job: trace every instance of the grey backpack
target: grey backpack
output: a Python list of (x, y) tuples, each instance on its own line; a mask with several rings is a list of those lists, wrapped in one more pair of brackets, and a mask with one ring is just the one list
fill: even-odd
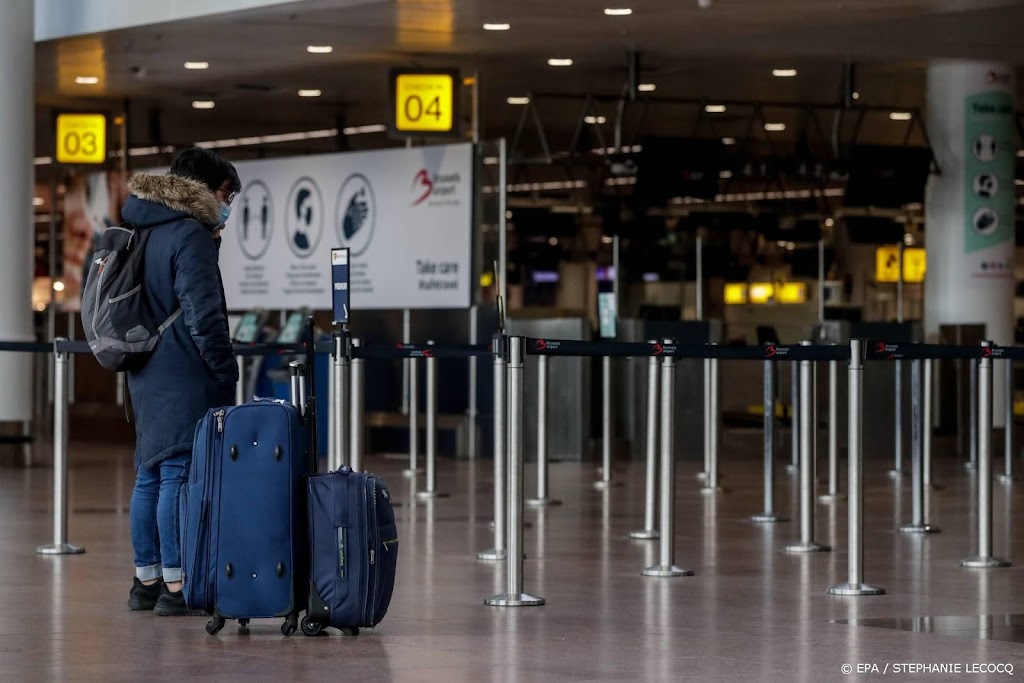
[(86, 338), (94, 355), (101, 366), (109, 370), (119, 372), (139, 370), (146, 363), (156, 346), (162, 333), (182, 314), (180, 307), (163, 322), (156, 322), (146, 302), (143, 289), (143, 269), (145, 248), (151, 228), (141, 229), (126, 223), (107, 228), (94, 252), (82, 295), (81, 312)]

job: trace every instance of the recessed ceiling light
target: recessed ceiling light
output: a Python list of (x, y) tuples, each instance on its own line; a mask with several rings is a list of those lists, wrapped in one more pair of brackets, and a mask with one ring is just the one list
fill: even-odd
[(45, 202), (43, 198), (41, 197), (34, 197), (33, 200), (33, 206), (43, 206)]
[(78, 76), (74, 79), (76, 84), (88, 85), (97, 84), (99, 83), (99, 78), (95, 76)]
[(650, 83), (643, 84), (638, 84), (637, 89), (640, 92), (652, 92), (656, 90), (656, 84)]
[(724, 113), (726, 110), (726, 105), (710, 104), (705, 106), (705, 113)]
[(584, 118), (585, 123), (590, 124), (603, 124), (607, 121), (606, 117), (602, 115), (598, 116), (589, 115)]
[(852, 93), (852, 97), (855, 101), (856, 100), (860, 99), (860, 93), (858, 92), (854, 92)]
[(530, 98), (523, 96), (521, 97), (514, 96), (506, 98), (507, 103), (511, 105), (526, 105), (530, 103)]
[(548, 66), (559, 67), (565, 67), (573, 65), (573, 60), (569, 58), (552, 58), (547, 60)]
[(633, 10), (630, 8), (607, 8), (604, 10), (604, 14), (610, 16), (628, 16), (632, 14)]
[(197, 100), (192, 102), (192, 107), (195, 109), (213, 109), (215, 106), (215, 102), (211, 100)]
[(795, 77), (798, 73), (796, 69), (774, 69), (772, 73), (774, 77)]
[(510, 30), (510, 23), (483, 23), (483, 29), (490, 31), (505, 31)]
[(301, 97), (318, 97), (322, 94), (320, 89), (300, 89), (297, 94)]
[(830, 218), (826, 218), (824, 223), (826, 227), (833, 227), (835, 222), (833, 218), (829, 217)]
[(55, 280), (52, 285), (52, 289), (56, 292), (63, 292), (65, 289), (65, 284), (59, 280)]
[(889, 118), (894, 121), (910, 121), (913, 117), (911, 112), (892, 112), (889, 114)]
[(307, 48), (307, 52), (315, 54), (327, 54), (333, 52), (333, 47), (329, 45), (308, 45)]
[(184, 64), (184, 68), (191, 70), (204, 70), (209, 68), (209, 63), (204, 61), (186, 61)]
[(736, 139), (732, 137), (725, 137), (721, 139), (723, 144), (728, 146), (735, 145), (736, 143)]
[(550, 246), (557, 246), (558, 244), (558, 239), (554, 237), (550, 237), (552, 238), (549, 238), (548, 242)]
[(764, 129), (769, 132), (778, 132), (785, 131), (786, 127), (785, 123), (765, 123)]

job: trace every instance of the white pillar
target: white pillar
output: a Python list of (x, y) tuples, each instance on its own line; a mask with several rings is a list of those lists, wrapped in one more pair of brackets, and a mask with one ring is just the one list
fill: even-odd
[[(17, 2), (4, 2), (0, 8), (0, 142), (0, 207), (4, 207), (3, 247), (0, 251), (0, 269), (3, 285), (0, 289), (0, 339), (7, 341), (33, 341), (31, 290), (34, 263), (32, 237), (34, 231), (32, 202), (34, 183), (33, 149), (34, 101), (34, 0), (24, 0)], [(0, 421), (27, 421), (32, 419), (31, 364), (24, 354), (0, 352)]]
[[(935, 61), (928, 66), (927, 130), (942, 174), (930, 177), (926, 194), (926, 226), (927, 267), (925, 309), (925, 333), (931, 338), (942, 324), (986, 324), (986, 337), (1001, 345), (1014, 343), (1015, 185), (1016, 142), (1015, 133), (1014, 68), (1005, 64), (958, 61)], [(1002, 425), (1002, 392), (996, 392), (994, 413)]]

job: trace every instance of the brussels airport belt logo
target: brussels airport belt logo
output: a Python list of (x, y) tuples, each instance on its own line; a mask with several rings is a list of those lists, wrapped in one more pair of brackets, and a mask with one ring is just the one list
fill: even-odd
[(446, 205), (457, 204), (456, 193), (462, 180), (461, 175), (457, 172), (447, 174), (437, 173), (431, 174), (426, 168), (422, 168), (413, 176), (412, 187), (412, 206), (418, 206), (430, 199), (429, 205), (440, 204), (442, 203)]
[(323, 233), (324, 207), (320, 189), (313, 179), (304, 176), (294, 184), (289, 195), (285, 213), (285, 229), (289, 248), (300, 258), (306, 258), (313, 254), (319, 243)]
[(335, 214), (337, 235), (341, 246), (349, 248), (352, 257), (362, 255), (370, 245), (373, 236), (377, 214), (377, 205), (371, 184), (365, 176), (355, 172), (346, 178), (337, 197)]

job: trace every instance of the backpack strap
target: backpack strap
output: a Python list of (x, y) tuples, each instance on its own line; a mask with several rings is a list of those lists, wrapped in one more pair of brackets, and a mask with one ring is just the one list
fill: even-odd
[(180, 306), (159, 326), (157, 331), (158, 335), (162, 335), (165, 330), (167, 329), (182, 315), (183, 311)]

